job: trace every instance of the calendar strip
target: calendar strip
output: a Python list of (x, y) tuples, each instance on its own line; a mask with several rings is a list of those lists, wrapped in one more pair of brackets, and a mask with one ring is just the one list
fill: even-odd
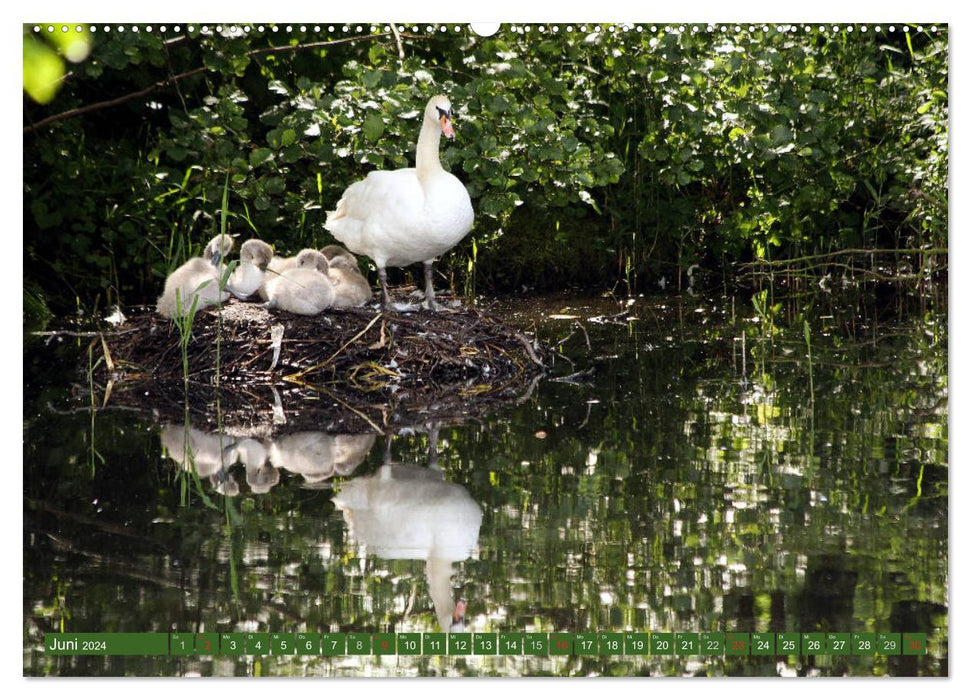
[(189, 633), (178, 633), (50, 633), (45, 635), (44, 652), (52, 656), (118, 655), (177, 656), (274, 656), (301, 655), (334, 656), (568, 656), (695, 656), (699, 657), (830, 656), (927, 655), (927, 633), (896, 633), (646, 632), (537, 633), (527, 632), (465, 633)]

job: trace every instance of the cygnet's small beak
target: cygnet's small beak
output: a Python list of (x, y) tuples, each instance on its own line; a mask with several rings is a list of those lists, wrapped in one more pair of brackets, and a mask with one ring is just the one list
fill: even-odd
[(452, 127), (451, 121), (447, 114), (443, 114), (440, 118), (440, 121), (442, 132), (446, 137), (452, 140), (456, 139), (454, 131)]
[(222, 254), (218, 249), (213, 253), (212, 260), (212, 264), (216, 267), (218, 267), (222, 259)]

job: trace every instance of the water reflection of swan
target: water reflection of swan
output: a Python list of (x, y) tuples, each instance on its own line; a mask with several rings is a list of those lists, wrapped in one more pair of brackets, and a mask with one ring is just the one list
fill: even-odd
[(389, 559), (422, 559), (426, 561), (426, 573), (438, 623), (442, 631), (459, 631), (464, 629), (465, 600), (454, 601), (451, 584), (454, 563), (468, 559), (476, 545), (483, 512), (464, 487), (445, 481), (443, 471), (411, 464), (385, 463), (373, 475), (354, 479), (344, 484), (334, 499), (335, 505), (342, 511), (352, 537), (376, 556)]
[(190, 471), (194, 468), (199, 477), (208, 477), (216, 490), (223, 495), (236, 496), (240, 488), (228, 470), (232, 463), (226, 460), (224, 453), (227, 447), (232, 443), (232, 439), (224, 435), (210, 434), (182, 425), (165, 425), (161, 431), (161, 442), (164, 450), (184, 471)]

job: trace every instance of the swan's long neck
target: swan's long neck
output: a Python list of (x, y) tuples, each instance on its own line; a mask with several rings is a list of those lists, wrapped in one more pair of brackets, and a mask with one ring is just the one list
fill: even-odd
[(451, 577), (453, 573), (452, 563), (431, 555), (426, 564), (426, 575), (428, 579), (429, 589), (441, 631), (448, 632), (451, 626), (451, 622), (455, 607), (451, 584)]
[(437, 122), (427, 119), (423, 119), (423, 125), (418, 140), (416, 151), (416, 166), (418, 179), (423, 181), (426, 177), (442, 171), (439, 155), (439, 150), (441, 135), (441, 129)]

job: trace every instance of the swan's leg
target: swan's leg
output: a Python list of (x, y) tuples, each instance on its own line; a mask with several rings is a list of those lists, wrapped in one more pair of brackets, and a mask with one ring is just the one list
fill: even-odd
[(426, 261), (423, 263), (424, 269), (426, 286), (425, 295), (425, 306), (430, 310), (435, 312), (439, 308), (435, 300), (435, 297), (433, 285), (433, 272), (432, 267), (433, 261)]
[(381, 286), (382, 294), (382, 305), (386, 310), (390, 305), (390, 298), (387, 285), (387, 280), (386, 269), (383, 267), (378, 267), (378, 274)]

